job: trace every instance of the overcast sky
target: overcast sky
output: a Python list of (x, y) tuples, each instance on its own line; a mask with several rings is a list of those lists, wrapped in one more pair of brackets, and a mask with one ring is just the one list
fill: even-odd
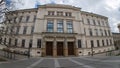
[(16, 3), (16, 7), (19, 9), (23, 9), (34, 8), (38, 6), (36, 5), (41, 5), (50, 3), (55, 4), (65, 4), (74, 6), (82, 8), (83, 12), (84, 11), (95, 13), (106, 16), (109, 18), (109, 22), (112, 32), (118, 32), (117, 25), (119, 22), (120, 24), (120, 0), (5, 0), (8, 1), (14, 1)]

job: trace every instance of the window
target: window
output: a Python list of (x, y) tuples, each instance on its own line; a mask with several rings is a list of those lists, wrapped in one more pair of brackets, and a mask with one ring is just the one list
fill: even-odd
[(20, 23), (22, 20), (23, 16), (20, 16), (19, 21)]
[(102, 21), (102, 25), (104, 26), (104, 21)]
[(11, 46), (11, 38), (9, 38), (9, 46)]
[(104, 47), (104, 40), (102, 40), (102, 44)]
[(57, 32), (63, 32), (63, 20), (58, 20), (57, 27)]
[(98, 25), (100, 25), (100, 21), (98, 19)]
[(27, 26), (24, 26), (23, 34), (26, 34), (27, 30)]
[(14, 18), (14, 23), (16, 23), (16, 21), (17, 17)]
[(53, 32), (53, 21), (52, 20), (48, 20), (47, 25), (47, 32)]
[(110, 38), (110, 45), (112, 45), (112, 40)]
[(98, 29), (95, 29), (96, 36), (98, 36)]
[(31, 29), (31, 34), (33, 34), (34, 30), (34, 26), (32, 26)]
[(30, 39), (29, 44), (29, 48), (33, 47), (32, 46), (32, 41), (34, 40)]
[(81, 40), (78, 40), (78, 48), (79, 48), (83, 47), (81, 45)]
[(8, 34), (8, 31), (9, 27), (6, 27), (5, 35), (6, 34)]
[(6, 44), (6, 38), (4, 38), (4, 44)]
[(71, 12), (67, 12), (66, 11), (65, 16), (71, 16)]
[(93, 24), (96, 25), (96, 23), (94, 19), (93, 20)]
[(109, 44), (107, 38), (106, 41), (107, 47)]
[(110, 37), (111, 35), (110, 30), (108, 30), (108, 33)]
[(48, 11), (48, 15), (54, 15), (54, 11)]
[(103, 32), (101, 28), (100, 30), (101, 36), (103, 36)]
[(33, 23), (34, 22), (36, 21), (36, 15), (34, 15)]
[(104, 30), (105, 34), (105, 36), (107, 36), (107, 32), (108, 31)]
[(94, 47), (94, 42), (95, 41), (91, 40), (91, 47)]
[(90, 26), (90, 21), (91, 20), (87, 19), (87, 22)]
[(41, 39), (38, 39), (37, 42), (37, 48), (41, 48)]
[(15, 39), (15, 46), (17, 46), (18, 39)]
[(86, 36), (86, 29), (84, 27), (84, 32)]
[(72, 21), (67, 21), (67, 32), (69, 33), (73, 33), (73, 26)]
[(100, 44), (98, 39), (97, 42), (97, 46), (100, 47)]
[(25, 39), (22, 39), (22, 46), (20, 47), (25, 47)]
[(2, 42), (2, 38), (0, 38), (0, 45)]
[(92, 30), (93, 29), (89, 28), (89, 35), (92, 36), (93, 36)]
[(30, 17), (31, 16), (27, 16), (26, 18), (26, 22), (28, 22)]
[(59, 11), (57, 13), (58, 16), (63, 16), (63, 12)]
[(16, 33), (17, 34), (19, 34), (20, 26), (17, 26)]

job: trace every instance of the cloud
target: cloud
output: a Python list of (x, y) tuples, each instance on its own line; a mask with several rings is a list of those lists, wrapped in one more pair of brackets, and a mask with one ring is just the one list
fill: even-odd
[[(10, 0), (12, 1), (16, 1), (16, 4), (17, 8), (21, 9), (25, 9), (32, 8), (36, 7), (36, 5), (41, 5), (50, 3), (53, 4), (64, 4), (71, 5), (82, 8), (82, 10), (95, 13), (106, 16), (109, 18), (109, 21), (111, 29), (113, 32), (118, 32), (117, 25), (119, 22), (120, 24), (120, 15), (119, 17), (120, 13), (120, 0)], [(20, 1), (21, 3), (18, 2)], [(22, 2), (22, 6), (21, 4)]]

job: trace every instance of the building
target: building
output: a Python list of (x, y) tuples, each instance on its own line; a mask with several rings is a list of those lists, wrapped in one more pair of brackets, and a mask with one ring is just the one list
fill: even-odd
[[(120, 33), (113, 33), (111, 34), (113, 34), (113, 38), (115, 47), (116, 50), (120, 49)], [(120, 32), (120, 24), (118, 24), (118, 26), (119, 32)]]
[[(7, 40), (10, 46), (10, 48), (14, 50), (18, 50), (19, 51), (24, 52), (28, 51), (28, 48), (31, 47), (30, 50), (30, 55), (33, 56), (55, 56), (53, 57), (62, 56), (67, 56), (74, 55), (76, 56), (89, 55), (104, 52), (112, 50), (114, 50), (114, 46), (112, 34), (109, 27), (108, 18), (104, 16), (96, 14), (83, 11), (81, 11), (81, 8), (72, 6), (71, 5), (53, 4), (48, 4), (44, 5), (40, 5), (38, 8), (30, 9), (18, 10), (14, 12), (18, 12), (12, 15), (8, 14), (8, 18), (12, 18), (12, 20), (6, 22), (12, 22), (16, 24), (16, 25), (9, 27), (10, 26), (5, 26), (5, 30), (12, 29), (6, 33), (6, 36), (3, 36), (2, 40), (6, 42)], [(12, 30), (16, 31), (15, 32), (15, 38), (13, 41), (12, 38), (10, 35)]]

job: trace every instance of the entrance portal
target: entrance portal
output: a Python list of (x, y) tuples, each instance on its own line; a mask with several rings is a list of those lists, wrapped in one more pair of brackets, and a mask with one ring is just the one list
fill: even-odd
[(74, 55), (74, 42), (68, 42), (68, 55)]
[(59, 56), (63, 56), (63, 42), (57, 42), (57, 55)]
[(46, 42), (46, 55), (48, 56), (52, 56), (53, 54), (53, 42)]

